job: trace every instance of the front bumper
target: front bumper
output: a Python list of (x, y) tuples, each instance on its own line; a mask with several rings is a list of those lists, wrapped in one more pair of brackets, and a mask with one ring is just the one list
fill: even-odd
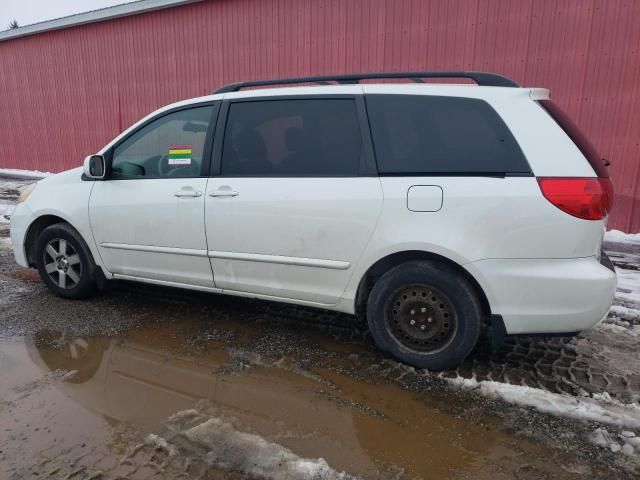
[(616, 276), (614, 272), (599, 263), (595, 257), (570, 259), (508, 259), (504, 260), (492, 259), (482, 260), (464, 265), (479, 282), (488, 298), (492, 313), (502, 316), (507, 334), (556, 334), (581, 331), (592, 327), (606, 316), (613, 299), (616, 287)]
[(11, 216), (10, 233), (12, 245), (16, 262), (23, 267), (29, 267), (25, 250), (25, 237), (33, 216), (31, 210), (27, 207), (25, 203), (20, 203), (15, 208)]

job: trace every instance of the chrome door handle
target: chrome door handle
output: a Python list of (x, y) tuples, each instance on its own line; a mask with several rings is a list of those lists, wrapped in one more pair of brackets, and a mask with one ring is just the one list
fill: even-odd
[(234, 197), (239, 195), (239, 192), (234, 190), (228, 189), (221, 189), (223, 188), (209, 192), (209, 196), (214, 197)]
[(183, 189), (174, 193), (175, 198), (176, 197), (198, 197), (202, 196), (202, 192), (200, 191), (196, 191), (192, 189)]

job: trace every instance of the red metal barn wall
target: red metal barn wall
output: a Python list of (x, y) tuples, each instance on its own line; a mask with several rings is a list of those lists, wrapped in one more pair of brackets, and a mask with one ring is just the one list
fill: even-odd
[(245, 79), (369, 71), (420, 70), (486, 70), (502, 73), (527, 86), (549, 87), (555, 100), (568, 111), (606, 157), (612, 160), (617, 202), (609, 226), (629, 231), (640, 231), (640, 1), (626, 0), (394, 0), (213, 0), (0, 42), (0, 166), (56, 172), (80, 164), (85, 155), (96, 151), (121, 130), (155, 108), (180, 99), (207, 94), (223, 83)]

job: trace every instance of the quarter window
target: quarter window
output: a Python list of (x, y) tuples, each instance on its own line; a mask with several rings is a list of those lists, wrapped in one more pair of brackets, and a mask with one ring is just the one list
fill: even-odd
[(225, 176), (354, 176), (359, 172), (362, 138), (357, 115), (355, 102), (351, 99), (302, 99), (298, 100), (274, 100), (230, 103), (223, 147), (221, 173)]
[(114, 149), (111, 167), (111, 178), (129, 179), (142, 178), (200, 177), (207, 131), (213, 111), (214, 106), (203, 106), (169, 113), (148, 124), (127, 138)]
[(412, 95), (367, 95), (366, 100), (378, 167), (380, 174), (436, 174), (440, 175), (530, 173), (530, 168), (518, 144), (504, 122), (490, 105), (483, 100), (455, 97)]

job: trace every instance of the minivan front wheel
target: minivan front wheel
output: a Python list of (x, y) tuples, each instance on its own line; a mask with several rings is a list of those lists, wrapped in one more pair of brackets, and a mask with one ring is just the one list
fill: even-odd
[(50, 290), (61, 297), (73, 299), (86, 298), (94, 293), (96, 285), (95, 276), (96, 266), (87, 245), (76, 230), (68, 224), (58, 223), (44, 229), (37, 238), (35, 248), (35, 260), (40, 277)]
[(460, 364), (474, 348), (478, 340), (482, 319), (480, 304), (472, 288), (464, 278), (445, 265), (434, 262), (413, 262), (400, 265), (388, 271), (376, 282), (370, 294), (367, 307), (367, 315), (370, 332), (377, 346), (400, 360), (417, 367), (438, 370), (454, 367)]

